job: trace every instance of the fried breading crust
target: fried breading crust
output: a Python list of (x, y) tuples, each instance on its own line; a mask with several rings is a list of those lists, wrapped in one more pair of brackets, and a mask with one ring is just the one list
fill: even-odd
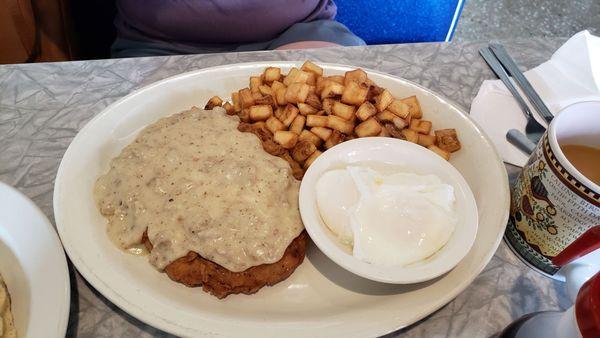
[[(302, 262), (305, 256), (307, 241), (307, 235), (305, 230), (290, 243), (281, 259), (275, 263), (258, 265), (241, 272), (233, 272), (209, 260), (203, 258), (195, 252), (190, 251), (187, 255), (176, 260), (165, 267), (166, 274), (173, 280), (189, 287), (197, 287), (202, 286), (203, 290), (221, 299), (229, 295), (238, 293), (253, 294), (266, 285), (271, 286), (288, 278)], [(151, 251), (152, 245), (145, 231), (142, 240), (143, 244)]]

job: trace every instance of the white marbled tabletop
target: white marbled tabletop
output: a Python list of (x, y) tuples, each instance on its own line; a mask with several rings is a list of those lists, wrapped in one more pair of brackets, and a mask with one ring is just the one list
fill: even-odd
[[(467, 110), (482, 81), (494, 77), (477, 52), (487, 42), (464, 42), (394, 45), (273, 52), (259, 52), (197, 55), (0, 66), (0, 180), (14, 186), (31, 198), (53, 222), (52, 196), (55, 176), (62, 156), (74, 136), (92, 117), (102, 111), (106, 106), (136, 89), (161, 79), (183, 72), (218, 65), (254, 61), (279, 60), (310, 60), (339, 63), (370, 68), (402, 77), (427, 87), (451, 99)], [(526, 267), (502, 242), (493, 259), (471, 285), (453, 301), (435, 313), (415, 324), (390, 335), (404, 337), (491, 337), (516, 318), (527, 313), (544, 310), (563, 310), (571, 305), (566, 295), (563, 284), (544, 277)], [(141, 322), (119, 309), (91, 287), (71, 266), (72, 299), (68, 333), (68, 337), (165, 337), (170, 335)], [(502, 41), (519, 64), (526, 68), (530, 68), (546, 60), (565, 39), (531, 39)], [(517, 168), (508, 168), (512, 176)]]

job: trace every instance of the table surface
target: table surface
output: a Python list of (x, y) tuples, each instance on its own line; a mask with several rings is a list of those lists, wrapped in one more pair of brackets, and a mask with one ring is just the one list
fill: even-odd
[[(217, 65), (255, 61), (282, 60), (310, 60), (345, 64), (374, 69), (408, 79), (429, 88), (454, 101), (467, 111), (483, 80), (494, 77), (477, 52), (490, 41), (456, 43), (437, 43), (330, 48), (311, 50), (274, 51), (123, 59), (0, 66), (0, 180), (17, 188), (31, 198), (54, 223), (52, 197), (55, 176), (62, 156), (74, 136), (93, 116), (101, 112), (106, 106), (136, 89), (165, 78), (184, 72)], [(545, 310), (563, 310), (571, 305), (563, 284), (541, 276), (524, 265), (502, 241), (492, 260), (470, 286), (448, 305), (421, 321), (389, 335), (404, 337), (490, 337), (497, 333), (510, 322), (526, 313)], [(90, 286), (71, 266), (71, 310), (67, 336), (88, 337), (165, 337), (170, 335), (143, 323), (119, 309)], [(546, 60), (566, 39), (537, 39), (501, 41), (520, 65), (528, 69)], [(514, 176), (518, 168), (508, 167), (509, 176)]]

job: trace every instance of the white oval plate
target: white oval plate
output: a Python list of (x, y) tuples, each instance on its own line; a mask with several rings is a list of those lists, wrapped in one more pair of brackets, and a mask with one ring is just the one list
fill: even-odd
[[(265, 67), (275, 65), (286, 71), (293, 66), (300, 66), (301, 62), (256, 62), (215, 67), (181, 74), (155, 83), (134, 92), (111, 105), (91, 120), (77, 135), (66, 152), (57, 174), (54, 195), (54, 208), (57, 227), (67, 253), (79, 271), (97, 290), (122, 309), (150, 325), (175, 334), (186, 336), (242, 335), (251, 336), (369, 336), (384, 334), (409, 325), (440, 308), (464, 290), (490, 260), (502, 237), (508, 215), (509, 193), (505, 168), (490, 141), (468, 116), (444, 99), (424, 88), (402, 79), (374, 71), (368, 71), (370, 78), (399, 97), (417, 95), (426, 118), (432, 120), (435, 128), (457, 128), (464, 149), (453, 155), (451, 162), (461, 173), (470, 186), (476, 200), (480, 222), (476, 240), (468, 255), (451, 271), (438, 279), (423, 283), (403, 286), (376, 283), (356, 276), (336, 265), (311, 244), (305, 261), (290, 278), (272, 287), (263, 288), (255, 295), (233, 295), (221, 301), (197, 288), (193, 289), (173, 282), (165, 275), (154, 270), (144, 257), (131, 256), (117, 249), (105, 234), (106, 222), (97, 210), (91, 194), (96, 178), (107, 170), (110, 159), (132, 140), (140, 129), (162, 117), (188, 109), (194, 105), (202, 107), (213, 94), (227, 99), (231, 92), (247, 86), (249, 76), (261, 73)], [(328, 64), (323, 66), (327, 74), (342, 74), (353, 67)]]
[(0, 271), (7, 285), (11, 298), (11, 306), (18, 337), (64, 337), (67, 329), (70, 304), (70, 282), (65, 254), (55, 230), (44, 214), (31, 200), (15, 189), (0, 181)]

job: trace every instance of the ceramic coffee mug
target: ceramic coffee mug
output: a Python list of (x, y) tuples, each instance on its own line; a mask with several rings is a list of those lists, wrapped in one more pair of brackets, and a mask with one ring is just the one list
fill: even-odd
[(585, 145), (600, 148), (600, 102), (582, 102), (567, 107), (556, 116), (522, 170), (511, 192), (511, 206), (509, 222), (506, 230), (505, 237), (509, 245), (525, 262), (542, 273), (552, 276), (558, 272), (559, 268), (553, 264), (550, 260), (591, 227), (600, 224), (600, 187), (584, 176), (568, 161), (561, 150), (559, 144), (572, 144)]

